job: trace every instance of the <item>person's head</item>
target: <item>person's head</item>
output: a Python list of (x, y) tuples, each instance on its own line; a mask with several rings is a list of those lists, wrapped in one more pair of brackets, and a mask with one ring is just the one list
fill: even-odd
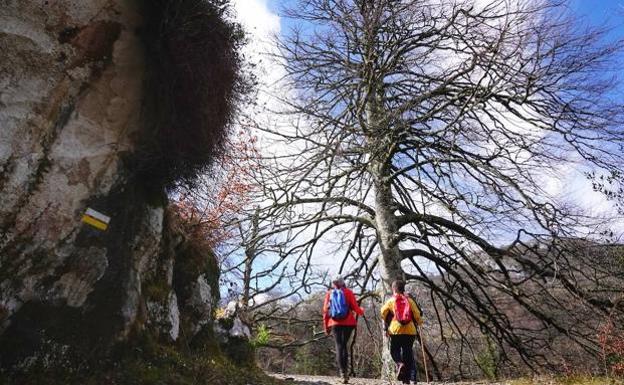
[(395, 294), (404, 294), (405, 290), (405, 282), (401, 280), (395, 280), (392, 284), (392, 289)]
[(335, 275), (332, 280), (332, 285), (333, 283), (334, 287), (339, 288), (345, 287), (345, 283), (343, 277), (340, 275)]

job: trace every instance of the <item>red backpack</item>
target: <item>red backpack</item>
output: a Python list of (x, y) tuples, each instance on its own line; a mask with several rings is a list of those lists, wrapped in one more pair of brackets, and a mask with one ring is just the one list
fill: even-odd
[(400, 294), (396, 294), (394, 298), (394, 317), (400, 324), (405, 325), (409, 324), (412, 320), (412, 313), (408, 298), (404, 295)]

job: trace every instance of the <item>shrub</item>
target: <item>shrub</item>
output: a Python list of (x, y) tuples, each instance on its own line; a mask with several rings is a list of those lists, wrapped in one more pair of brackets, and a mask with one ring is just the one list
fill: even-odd
[(601, 347), (602, 358), (605, 366), (606, 374), (614, 376), (624, 376), (624, 334), (616, 326), (615, 322), (609, 317), (601, 326), (598, 330), (598, 340)]
[(227, 20), (228, 0), (151, 0), (145, 2), (146, 24), (143, 33), (146, 50), (146, 66), (145, 101), (142, 113), (145, 130), (140, 137), (135, 160), (138, 174), (151, 184), (171, 188), (181, 185), (192, 185), (200, 175), (206, 172), (212, 161), (220, 152), (239, 97), (246, 87), (241, 72), (242, 56), (238, 53), (245, 37), (239, 25)]
[(483, 373), (488, 379), (493, 380), (498, 378), (498, 369), (500, 362), (500, 358), (495, 344), (492, 340), (488, 338), (487, 341), (486, 348), (480, 351), (476, 356), (475, 361)]
[(251, 343), (254, 348), (262, 347), (267, 345), (269, 343), (270, 339), (270, 332), (266, 326), (265, 324), (261, 324), (258, 328), (255, 336), (252, 340)]

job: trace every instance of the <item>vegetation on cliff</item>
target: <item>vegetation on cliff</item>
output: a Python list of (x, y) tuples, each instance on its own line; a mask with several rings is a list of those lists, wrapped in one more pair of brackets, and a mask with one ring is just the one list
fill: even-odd
[[(83, 2), (10, 2), (2, 7), (3, 26), (0, 42), (9, 49), (1, 70), (11, 75), (3, 90), (3, 107), (0, 124), (3, 128), (0, 157), (0, 343), (0, 378), (7, 383), (200, 383), (245, 383), (245, 378), (255, 377), (253, 352), (247, 340), (214, 321), (219, 299), (219, 270), (213, 250), (185, 232), (184, 220), (168, 209), (168, 193), (175, 187), (192, 185), (221, 152), (238, 100), (248, 85), (242, 74), (240, 48), (244, 38), (241, 28), (228, 17), (228, 0), (170, 0), (137, 2), (92, 0)], [(79, 220), (88, 208), (110, 218), (106, 230), (93, 228)], [(30, 162), (16, 162), (29, 153)]]

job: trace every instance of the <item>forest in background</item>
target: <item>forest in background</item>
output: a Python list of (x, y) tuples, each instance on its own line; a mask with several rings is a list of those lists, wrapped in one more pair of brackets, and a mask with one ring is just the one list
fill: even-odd
[[(615, 326), (623, 321), (610, 315), (599, 315), (554, 285), (551, 290), (555, 299), (566, 303), (568, 309), (581, 313), (586, 320), (583, 332), (596, 338), (600, 345), (598, 354), (590, 350), (585, 350), (570, 340), (565, 331), (542, 329), (535, 329), (535, 338), (548, 345), (549, 349), (537, 347), (532, 356), (553, 355), (541, 361), (524, 362), (518, 355), (506, 356), (475, 324), (465, 317), (444, 318), (430, 299), (431, 295), (425, 287), (414, 284), (408, 286), (408, 292), (415, 298), (422, 309), (426, 322), (422, 330), (430, 378), (441, 380), (487, 379), (492, 380), (530, 376), (536, 373), (568, 375), (622, 375), (622, 360), (624, 339)], [(261, 325), (256, 331), (256, 339), (261, 341), (257, 355), (260, 366), (269, 372), (319, 375), (333, 375), (337, 372), (333, 340), (324, 337), (320, 313), (325, 292), (321, 291), (300, 302), (271, 306), (256, 316)], [(381, 334), (379, 310), (381, 305), (378, 298), (370, 297), (361, 302), (366, 311), (365, 319), (360, 318), (355, 342), (350, 348), (353, 353), (352, 370), (357, 377), (379, 378), (381, 367)], [(621, 280), (624, 272), (624, 248), (579, 242), (574, 245), (583, 253), (588, 253), (598, 262), (606, 265), (615, 261), (609, 268)], [(499, 304), (516, 328), (534, 328), (537, 323), (532, 320), (532, 316), (508, 301)], [(421, 349), (417, 342), (415, 348), (420, 379), (424, 381), (424, 371)], [(565, 319), (568, 314), (554, 311), (547, 316)], [(536, 291), (535, 295), (542, 301), (554, 300), (549, 296)], [(462, 330), (461, 334), (448, 333), (452, 323)], [(494, 301), (505, 301), (505, 298), (492, 297)], [(586, 281), (579, 285), (592, 285)]]

